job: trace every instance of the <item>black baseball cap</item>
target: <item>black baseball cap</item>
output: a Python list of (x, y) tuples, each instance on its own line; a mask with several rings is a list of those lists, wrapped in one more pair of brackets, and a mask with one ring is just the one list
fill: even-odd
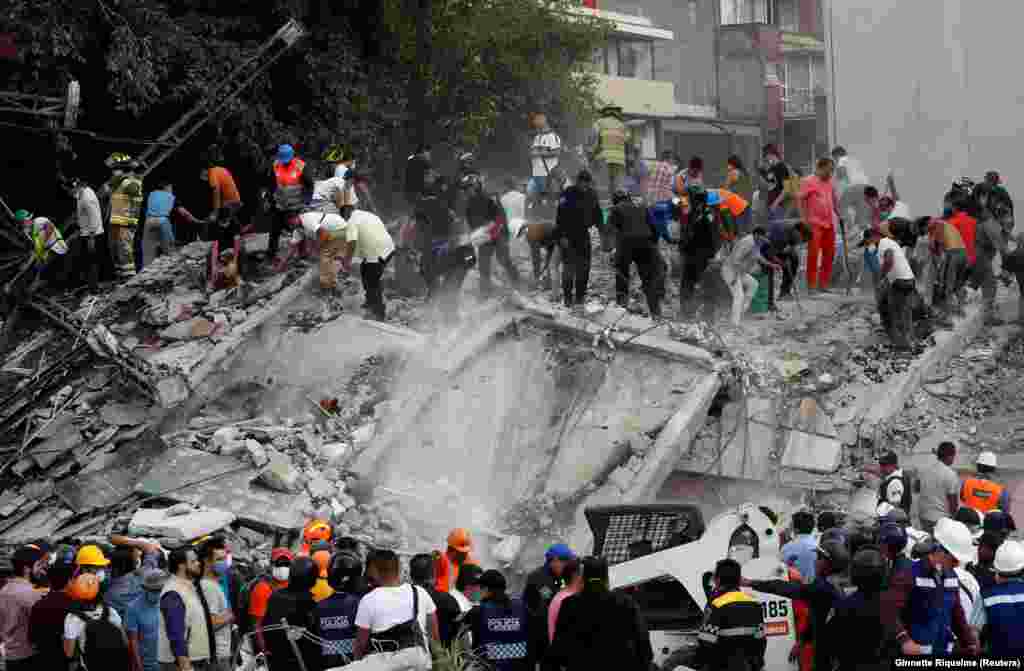
[(497, 570), (491, 569), (483, 572), (479, 579), (479, 583), (483, 588), (496, 591), (503, 591), (507, 589), (507, 582), (504, 576)]

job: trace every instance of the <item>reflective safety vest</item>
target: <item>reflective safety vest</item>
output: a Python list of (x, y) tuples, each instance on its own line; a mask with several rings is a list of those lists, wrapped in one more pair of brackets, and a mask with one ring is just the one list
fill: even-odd
[(987, 479), (977, 478), (970, 478), (963, 483), (963, 504), (982, 513), (987, 513), (999, 507), (999, 503), (1004, 487)]
[(276, 204), (282, 210), (287, 211), (298, 210), (303, 207), (303, 195), (302, 178), (305, 165), (304, 161), (297, 158), (286, 164), (275, 162), (273, 166), (277, 188), (275, 195)]
[(130, 175), (125, 177), (111, 194), (110, 224), (114, 226), (127, 226), (132, 227), (137, 226), (143, 204), (143, 187), (141, 179)]
[(1001, 657), (1024, 658), (1024, 581), (1015, 579), (1004, 583), (995, 585), (982, 591), (982, 600), (985, 611), (990, 648), (988, 652), (992, 657)]
[(528, 655), (527, 614), (523, 603), (516, 598), (504, 603), (497, 603), (493, 601), (486, 601), (480, 605), (480, 640), (473, 643), (484, 657), (489, 661), (496, 671), (510, 671), (521, 665)]
[(354, 594), (343, 592), (337, 592), (330, 597), (320, 602), (314, 610), (314, 621), (318, 631), (318, 635), (323, 641), (321, 646), (326, 668), (333, 668), (347, 663), (353, 659), (353, 648), (357, 631), (355, 623), (360, 597)]
[(625, 148), (628, 135), (628, 130), (623, 121), (613, 115), (600, 118), (595, 126), (598, 139), (598, 150), (596, 158), (608, 164), (625, 166)]
[(477, 563), (469, 556), (463, 564), (456, 564), (450, 560), (447, 552), (440, 552), (435, 554), (434, 566), (435, 570), (435, 589), (440, 592), (447, 593), (456, 588), (459, 572), (462, 565), (471, 564)]
[(959, 581), (952, 571), (943, 571), (937, 575), (926, 559), (915, 561), (912, 570), (913, 584), (908, 600), (906, 621), (910, 638), (924, 648), (923, 655), (945, 655), (951, 653), (953, 648), (952, 621), (954, 608), (959, 599)]

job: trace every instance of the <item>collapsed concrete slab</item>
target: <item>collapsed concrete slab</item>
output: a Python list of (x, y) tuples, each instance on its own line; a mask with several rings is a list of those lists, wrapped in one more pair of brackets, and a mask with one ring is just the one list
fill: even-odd
[(842, 455), (842, 445), (838, 439), (836, 431), (830, 419), (819, 407), (815, 400), (809, 398), (803, 400), (793, 414), (790, 425), (791, 429), (781, 463), (783, 467), (803, 470), (820, 473), (833, 473), (838, 470)]
[(132, 517), (128, 529), (130, 534), (139, 536), (168, 538), (183, 541), (199, 538), (208, 535), (233, 523), (237, 517), (229, 511), (204, 508), (195, 508), (188, 504), (180, 504), (169, 508), (159, 509), (138, 509)]

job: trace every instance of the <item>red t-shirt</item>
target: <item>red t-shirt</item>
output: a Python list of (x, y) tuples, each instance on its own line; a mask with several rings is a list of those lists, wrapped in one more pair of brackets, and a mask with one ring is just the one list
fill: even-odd
[(808, 222), (812, 227), (833, 228), (834, 202), (834, 193), (832, 181), (825, 182), (814, 174), (802, 180), (798, 197), (806, 213)]
[(963, 212), (957, 212), (948, 220), (960, 233), (967, 252), (968, 260), (968, 264), (972, 266), (976, 263), (976, 236), (977, 220)]
[(272, 593), (287, 586), (287, 583), (280, 583), (274, 580), (264, 580), (255, 585), (252, 590), (250, 595), (249, 610), (249, 616), (260, 618), (265, 617), (269, 600)]

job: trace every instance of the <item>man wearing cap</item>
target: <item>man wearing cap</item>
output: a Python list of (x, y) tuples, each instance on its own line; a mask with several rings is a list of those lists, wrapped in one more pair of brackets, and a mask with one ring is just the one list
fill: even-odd
[(507, 583), (505, 577), (497, 570), (487, 570), (481, 576), (480, 581), (483, 591), (481, 603), (473, 608), (464, 618), (471, 635), (473, 647), (493, 671), (533, 671), (536, 662), (530, 642), (535, 638), (529, 628), (532, 623), (522, 602), (507, 595)]
[(6, 662), (8, 671), (23, 671), (36, 666), (36, 651), (29, 637), (29, 624), (32, 607), (44, 596), (32, 588), (31, 576), (36, 566), (43, 558), (42, 553), (37, 549), (29, 547), (20, 547), (12, 556), (13, 574), (0, 591), (0, 642), (6, 647)]
[(250, 597), (248, 617), (252, 618), (252, 627), (255, 633), (256, 646), (258, 651), (265, 651), (266, 647), (263, 632), (263, 621), (271, 595), (275, 592), (286, 587), (289, 582), (291, 564), (294, 557), (292, 552), (286, 548), (278, 547), (271, 552), (272, 580), (263, 580), (253, 587)]
[(887, 580), (891, 581), (893, 577), (899, 574), (909, 575), (912, 568), (912, 562), (906, 554), (908, 539), (906, 529), (903, 525), (888, 521), (883, 521), (879, 530), (879, 546), (887, 562)]
[(984, 588), (971, 616), (971, 623), (985, 642), (985, 653), (993, 657), (1019, 660), (1024, 657), (1024, 545), (1016, 541), (1005, 541), (996, 553), (993, 565), (996, 575), (994, 585)]
[[(878, 517), (883, 517), (893, 508), (899, 508), (909, 514), (911, 507), (911, 489), (907, 478), (899, 467), (898, 457), (894, 452), (888, 451), (879, 457), (877, 472), (882, 478), (879, 493), (877, 511)], [(864, 470), (875, 470), (867, 468)]]
[(956, 446), (947, 441), (940, 444), (936, 453), (938, 459), (920, 470), (918, 478), (920, 482), (918, 494), (918, 504), (920, 520), (920, 529), (929, 535), (940, 518), (953, 516), (959, 507), (960, 479), (951, 466), (955, 460)]
[(783, 560), (787, 565), (795, 567), (799, 572), (803, 580), (809, 583), (815, 580), (816, 542), (813, 535), (815, 524), (814, 516), (809, 510), (799, 510), (792, 515), (792, 524), (794, 538), (784, 545), (781, 549), (781, 555)]
[(967, 566), (969, 570), (983, 590), (996, 584), (995, 573), (993, 566), (995, 555), (1004, 540), (1003, 534), (987, 530), (982, 532), (977, 544), (977, 561)]
[(882, 620), (888, 638), (898, 646), (901, 654), (907, 656), (951, 654), (954, 647), (954, 634), (961, 650), (969, 654), (976, 653), (978, 648), (976, 635), (968, 625), (959, 594), (960, 587), (956, 574), (952, 569), (955, 559), (954, 551), (967, 559), (962, 537), (966, 534), (967, 546), (971, 543), (969, 533), (964, 525), (945, 518), (941, 526), (936, 523), (935, 530), (951, 548), (936, 540), (928, 540), (922, 558), (915, 561), (910, 572), (893, 576), (882, 598)]
[(997, 467), (997, 457), (992, 451), (984, 451), (979, 454), (976, 462), (977, 474), (973, 477), (966, 479), (961, 487), (960, 498), (964, 505), (986, 514), (996, 509), (1009, 512), (1010, 496), (1008, 488), (993, 481), (993, 476)]
[(467, 564), (462, 567), (453, 589), (448, 593), (455, 598), (460, 610), (460, 619), (480, 601), (482, 590), (479, 580), (484, 570), (474, 564)]
[(170, 576), (167, 572), (156, 568), (146, 568), (142, 577), (142, 592), (128, 607), (124, 621), (128, 642), (129, 651), (135, 663), (135, 671), (159, 671), (160, 665), (158, 659), (160, 620), (160, 596)]
[(455, 585), (459, 575), (460, 570), (464, 565), (477, 563), (471, 558), (472, 546), (472, 541), (468, 530), (461, 528), (451, 530), (447, 539), (447, 548), (444, 553), (434, 552), (435, 588), (441, 592), (450, 592)]
[(565, 585), (562, 575), (565, 564), (577, 557), (567, 545), (561, 543), (550, 546), (545, 554), (545, 564), (528, 575), (522, 598), (530, 619), (529, 630), (535, 653), (541, 659), (547, 648), (548, 638), (546, 631), (548, 612), (552, 599)]

